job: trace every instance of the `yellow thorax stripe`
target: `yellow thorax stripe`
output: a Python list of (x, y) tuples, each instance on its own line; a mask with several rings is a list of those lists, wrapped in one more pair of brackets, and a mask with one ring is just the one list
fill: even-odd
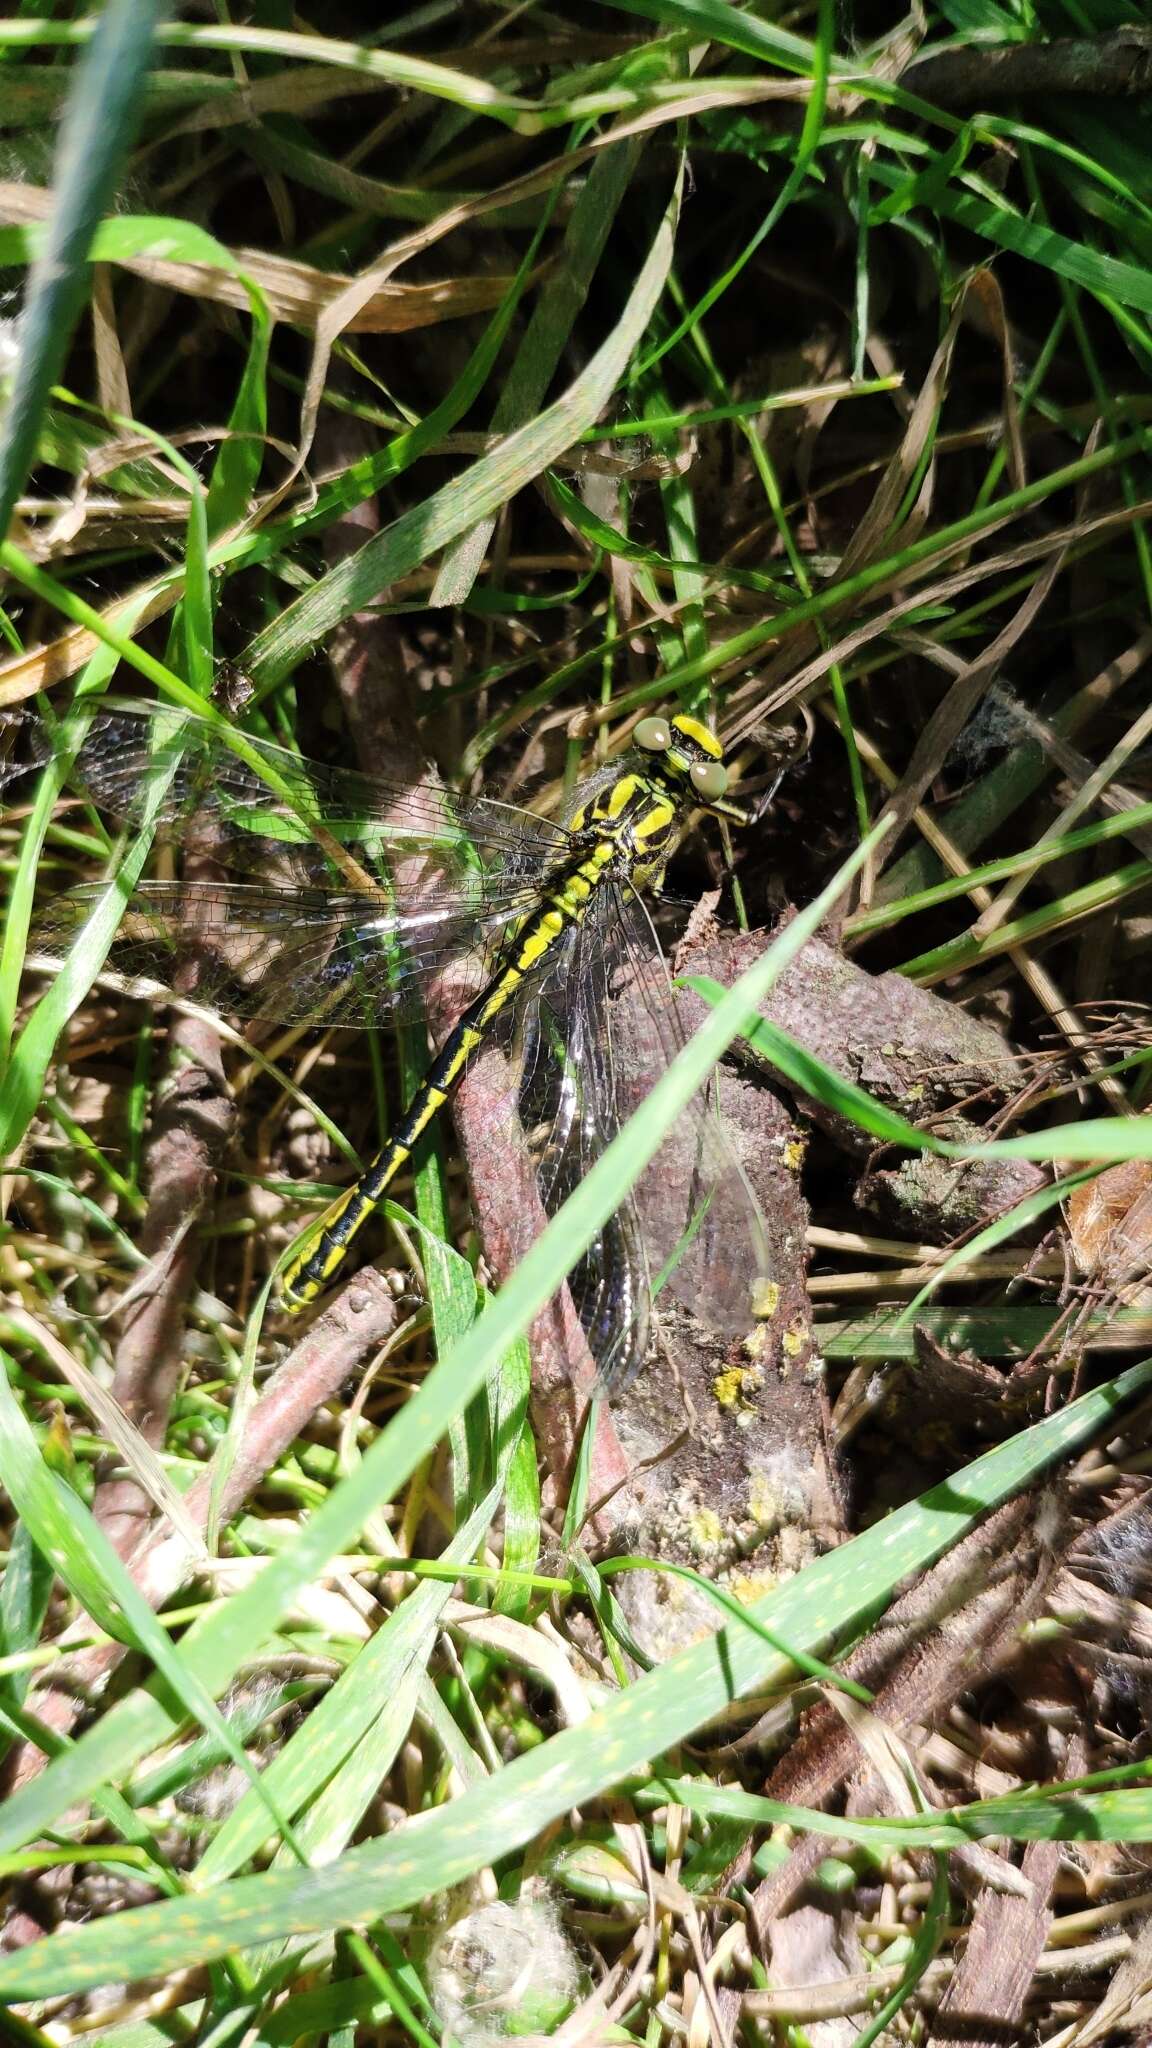
[(723, 758), (723, 749), (715, 734), (703, 723), (686, 714), (678, 714), (671, 722), (673, 731), (678, 732), (693, 741), (714, 759), (719, 760)]
[(612, 785), (607, 793), (607, 802), (605, 806), (605, 814), (612, 818), (618, 818), (636, 793), (640, 786), (638, 777), (633, 774), (624, 774)]

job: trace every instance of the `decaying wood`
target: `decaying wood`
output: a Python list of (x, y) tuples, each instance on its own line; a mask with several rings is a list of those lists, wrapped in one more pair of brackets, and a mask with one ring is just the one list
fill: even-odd
[[(659, 1302), (656, 1355), (620, 1405), (616, 1425), (633, 1476), (608, 1506), (612, 1547), (689, 1564), (747, 1602), (844, 1535), (843, 1506), (828, 1424), (825, 1390), (804, 1282), (806, 1208), (797, 1177), (803, 1145), (783, 1104), (753, 1077), (724, 1073), (718, 1098), (730, 1139), (745, 1168), (767, 1225), (774, 1282), (772, 1315), (742, 1340), (726, 1345), (699, 1326), (679, 1307)], [(616, 1583), (617, 1597), (641, 1646), (659, 1660), (720, 1623), (716, 1604), (684, 1582), (654, 1574), (628, 1574)]]
[[(813, 938), (787, 967), (760, 1007), (762, 1014), (813, 1054), (910, 1121), (923, 1125), (934, 1116), (977, 1097), (993, 1105), (1005, 1101), (1024, 1084), (1023, 1069), (997, 1030), (895, 973), (871, 975), (822, 938)], [(676, 955), (676, 973), (708, 975), (727, 987), (764, 951), (765, 933), (726, 933), (714, 924), (694, 919), (691, 934)], [(863, 1159), (875, 1149), (875, 1139), (854, 1122), (822, 1104), (805, 1099), (813, 1119), (846, 1150)]]
[(922, 54), (901, 73), (900, 85), (919, 96), (943, 105), (971, 105), (1017, 97), (1046, 97), (1056, 92), (1124, 98), (1143, 96), (1152, 90), (1152, 32), (1133, 21), (1100, 36), (993, 45), (979, 44)]
[[(1011, 1050), (992, 1027), (894, 972), (873, 976), (818, 937), (803, 947), (760, 1007), (761, 1013), (821, 1060), (913, 1124), (978, 1144), (982, 1131), (956, 1107), (976, 1100), (995, 1108), (1022, 1088), (1026, 1076)], [(896, 1214), (919, 1238), (941, 1243), (1001, 1213), (1046, 1182), (1042, 1170), (1026, 1161), (952, 1161), (925, 1154), (863, 1176), (857, 1198)], [(696, 919), (674, 963), (678, 974), (708, 976), (727, 987), (764, 951), (764, 933), (729, 934), (704, 918)], [(805, 1112), (838, 1146), (860, 1161), (874, 1153), (876, 1140), (851, 1119), (814, 1098), (803, 1097)], [(688, 1019), (704, 1014), (699, 998), (689, 1000)], [(754, 1061), (755, 1055), (741, 1042), (736, 1055)]]
[[(861, 1174), (855, 1190), (855, 1201), (891, 1226), (929, 1243), (948, 1244), (1007, 1212), (1047, 1184), (1047, 1174), (1031, 1161), (1011, 1159), (952, 1160), (921, 1152), (897, 1164)], [(979, 1144), (980, 1130), (965, 1119), (955, 1118), (934, 1126), (939, 1136), (960, 1143)]]

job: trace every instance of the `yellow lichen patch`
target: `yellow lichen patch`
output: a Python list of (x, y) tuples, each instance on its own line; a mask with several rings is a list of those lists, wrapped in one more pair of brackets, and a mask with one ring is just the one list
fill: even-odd
[(793, 1172), (799, 1172), (803, 1165), (807, 1146), (802, 1138), (795, 1138), (786, 1142), (783, 1149), (783, 1160), (786, 1167)]
[(742, 1605), (749, 1606), (777, 1590), (779, 1583), (778, 1576), (766, 1571), (731, 1575), (725, 1582), (726, 1590)]
[(752, 1310), (757, 1319), (767, 1321), (775, 1315), (779, 1307), (781, 1290), (778, 1282), (765, 1275), (759, 1275), (754, 1283), (752, 1302)]
[(744, 1374), (742, 1368), (733, 1367), (714, 1377), (713, 1390), (717, 1403), (723, 1408), (732, 1409), (740, 1399)]
[(751, 1406), (763, 1383), (763, 1371), (758, 1365), (746, 1366), (734, 1365), (717, 1375), (713, 1382), (713, 1392), (719, 1406), (730, 1411)]
[(786, 1359), (793, 1361), (802, 1354), (808, 1341), (808, 1334), (804, 1324), (795, 1324), (785, 1332), (782, 1341), (782, 1349)]
[(723, 1526), (719, 1517), (713, 1509), (699, 1506), (691, 1516), (689, 1524), (689, 1533), (692, 1544), (698, 1553), (718, 1550), (723, 1540)]

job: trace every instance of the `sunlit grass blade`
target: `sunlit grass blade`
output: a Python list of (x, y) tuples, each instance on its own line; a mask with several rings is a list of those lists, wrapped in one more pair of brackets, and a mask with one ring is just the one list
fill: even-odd
[[(142, 88), (151, 59), (153, 33), (164, 11), (158, 0), (109, 0), (95, 23), (91, 45), (77, 66), (61, 127), (52, 215), (44, 250), (34, 269), (21, 322), (20, 347), (13, 382), (0, 427), (0, 536), (6, 535), (15, 503), (32, 461), (42, 414), (51, 386), (60, 376), (74, 325), (87, 294), (91, 243), (101, 217), (109, 208), (135, 133)], [(38, 24), (11, 24), (30, 29)]]
[[(543, 288), (492, 415), (491, 432), (505, 434), (531, 421), (544, 397), (567, 343), (576, 311), (588, 293), (614, 219), (632, 181), (641, 150), (636, 139), (598, 156), (574, 207), (566, 231), (561, 262)], [(490, 515), (447, 549), (438, 571), (431, 602), (435, 604), (465, 603), (491, 537), (494, 515)]]
[(352, 612), (375, 599), (378, 593), (495, 510), (557, 458), (591, 422), (617, 385), (646, 327), (666, 280), (673, 255), (681, 176), (616, 326), (563, 396), (501, 442), (466, 473), (393, 522), (346, 561), (331, 570), (249, 645), (244, 659), (254, 677), (265, 686), (287, 672), (310, 646)]
[[(638, 1680), (581, 1724), (555, 1735), (455, 1801), (376, 1842), (355, 1846), (318, 1881), (315, 1870), (274, 1871), (236, 1880), (204, 1896), (122, 1913), (112, 1922), (57, 1934), (53, 1941), (0, 1961), (0, 1997), (12, 1999), (79, 1991), (111, 1981), (165, 1974), (259, 1942), (361, 1923), (366, 1915), (394, 1913), (466, 1880), (488, 1863), (494, 1839), (507, 1854), (540, 1834), (555, 1817), (602, 1794), (689, 1736), (749, 1689), (788, 1684), (795, 1671), (756, 1631), (735, 1623)], [(1125, 1404), (1152, 1386), (1152, 1362), (1146, 1361), (995, 1449), (849, 1543), (821, 1557), (750, 1610), (778, 1638), (815, 1651), (875, 1612), (904, 1576), (924, 1568), (960, 1539), (984, 1513), (1110, 1425)], [(1087, 1810), (1081, 1794), (1064, 1807), (1035, 1797), (995, 1811), (995, 1834), (1096, 1835), (1125, 1800), (1139, 1801), (1145, 1827), (1152, 1818), (1152, 1797), (1113, 1792), (1103, 1813)], [(929, 1847), (951, 1847), (973, 1838), (973, 1810), (955, 1828), (950, 1817), (920, 1816), (901, 1822)], [(841, 1817), (821, 1816), (810, 1824), (835, 1830)], [(795, 1823), (809, 1825), (806, 1809), (796, 1809)]]

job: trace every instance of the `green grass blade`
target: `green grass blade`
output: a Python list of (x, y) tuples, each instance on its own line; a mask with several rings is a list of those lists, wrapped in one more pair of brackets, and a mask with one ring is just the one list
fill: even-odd
[(263, 687), (290, 671), (307, 649), (354, 611), (378, 599), (379, 593), (503, 504), (558, 457), (590, 425), (615, 388), (645, 330), (672, 263), (682, 173), (618, 323), (565, 393), (542, 413), (515, 432), (468, 471), (401, 516), (325, 577), (249, 644), (244, 665)]
[(741, 1788), (683, 1779), (666, 1779), (656, 1783), (661, 1802), (671, 1799), (704, 1816), (742, 1818), (751, 1826), (785, 1824), (871, 1846), (878, 1851), (899, 1847), (944, 1851), (999, 1837), (1019, 1842), (1034, 1840), (1116, 1840), (1145, 1841), (1152, 1838), (1152, 1789), (1119, 1790), (1092, 1796), (1060, 1783), (950, 1809), (946, 1816), (934, 1813), (852, 1819), (792, 1806), (744, 1792)]
[[(930, 203), (945, 217), (990, 242), (1089, 290), (1107, 303), (1111, 299), (1145, 313), (1152, 312), (1152, 279), (1147, 270), (1073, 240), (1048, 226), (1026, 218), (999, 199), (979, 190), (946, 188), (933, 191)], [(872, 175), (884, 179), (886, 167), (877, 163)]]
[(812, 43), (724, 0), (599, 0), (599, 5), (656, 22), (663, 31), (689, 30), (703, 41), (713, 41), (811, 78), (820, 61)]
[(75, 1598), (107, 1634), (146, 1654), (167, 1684), (225, 1749), (234, 1765), (252, 1780), (255, 1797), (263, 1802), (271, 1822), (285, 1830), (289, 1824), (278, 1812), (264, 1782), (220, 1714), (212, 1698), (191, 1673), (111, 1543), (80, 1497), (46, 1462), (8, 1382), (12, 1361), (0, 1350), (0, 1477), (23, 1525)]
[(21, 344), (11, 392), (0, 427), (0, 536), (7, 533), (14, 506), (30, 467), (49, 391), (62, 371), (74, 325), (86, 297), (91, 244), (101, 218), (111, 204), (135, 131), (152, 49), (153, 33), (163, 11), (158, 0), (109, 0), (96, 21), (91, 46), (78, 65), (63, 118), (57, 159), (54, 209), (41, 256), (33, 271), (21, 324)]
[(1037, 843), (1021, 852), (996, 859), (908, 895), (896, 897), (847, 920), (846, 931), (854, 939), (876, 930), (883, 929), (923, 910), (965, 896), (975, 888), (1008, 879), (1041, 866), (1152, 825), (1152, 803), (1142, 803), (1104, 817), (1093, 824)]
[[(385, 1776), (409, 1729), (420, 1682), (454, 1583), (447, 1577), (443, 1582), (423, 1581), (406, 1597), (319, 1702), (282, 1750), (268, 1764), (260, 1780), (272, 1791), (277, 1811), (292, 1818), (314, 1801), (300, 1828), (300, 1842), (310, 1854), (325, 1862), (344, 1846), (367, 1801)], [(196, 1889), (205, 1890), (232, 1876), (270, 1837), (269, 1813), (251, 1788), (229, 1815), (196, 1866)], [(499, 1503), (499, 1483), (483, 1498), (443, 1551), (443, 1563), (467, 1564)], [(372, 1767), (365, 1778), (365, 1758)]]
[[(628, 190), (640, 156), (641, 143), (635, 138), (596, 157), (569, 221), (560, 262), (546, 282), (491, 418), (491, 431), (500, 435), (516, 429), (532, 418), (553, 377), (600, 262), (615, 216)], [(465, 603), (491, 537), (495, 514), (491, 514), (457, 540), (441, 562), (430, 601), (434, 606)]]
[(125, 908), (151, 852), (153, 823), (163, 792), (154, 790), (117, 872), (108, 880), (54, 981), (35, 1006), (11, 1054), (0, 1112), (0, 1157), (15, 1150), (37, 1108), (59, 1036), (87, 994), (107, 958)]
[[(267, 1940), (317, 1932), (402, 1910), (467, 1879), (487, 1864), (496, 1839), (505, 1855), (535, 1838), (557, 1816), (606, 1792), (678, 1743), (748, 1690), (788, 1683), (794, 1668), (755, 1631), (736, 1623), (640, 1679), (578, 1726), (562, 1731), (459, 1799), (378, 1841), (358, 1846), (325, 1871), (279, 1871), (241, 1878), (200, 1899), (187, 1898), (123, 1913), (110, 1922), (57, 1933), (52, 1941), (0, 1960), (0, 1997), (18, 1999), (81, 1991), (108, 1982), (170, 1973)], [(859, 1625), (908, 1573), (926, 1568), (965, 1535), (978, 1518), (1113, 1423), (1120, 1408), (1152, 1385), (1152, 1361), (1146, 1361), (988, 1453), (841, 1548), (824, 1555), (750, 1610), (776, 1636), (812, 1650)], [(1057, 1802), (1017, 1801), (1015, 1827), (1037, 1832), (1061, 1828), (1072, 1838), (1099, 1833), (1102, 1817), (1079, 1797)], [(947, 1847), (972, 1839), (972, 1809), (966, 1826), (943, 1816), (916, 1816), (900, 1824), (938, 1830), (925, 1845)], [(1152, 1794), (1111, 1793), (1108, 1809), (1135, 1798), (1152, 1817)], [(1012, 1833), (1002, 1806), (988, 1832)], [(835, 1827), (841, 1817), (824, 1816), (810, 1825)], [(810, 1824), (806, 1809), (796, 1809), (799, 1825)]]
[[(925, 1329), (942, 1347), (954, 1353), (970, 1350), (982, 1359), (1021, 1359), (1039, 1349), (1049, 1355), (1067, 1336), (1067, 1312), (1056, 1304), (1036, 1307), (1013, 1302), (995, 1308), (925, 1307), (917, 1311), (916, 1327)], [(866, 1316), (817, 1323), (821, 1353), (831, 1359), (874, 1359), (905, 1362), (917, 1360), (916, 1334), (901, 1310), (887, 1308)], [(1152, 1341), (1152, 1315), (1140, 1309), (1114, 1307), (1084, 1314), (1077, 1324), (1077, 1342), (1088, 1351), (1137, 1350)]]

